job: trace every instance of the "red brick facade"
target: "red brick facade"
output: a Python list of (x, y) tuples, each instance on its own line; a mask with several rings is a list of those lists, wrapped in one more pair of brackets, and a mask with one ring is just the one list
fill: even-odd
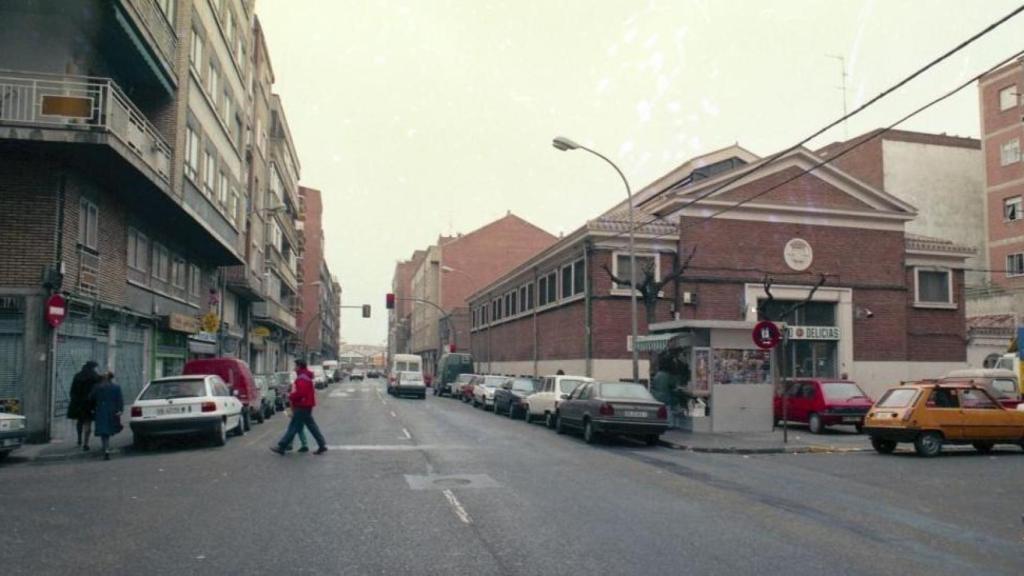
[[(307, 350), (319, 351), (321, 347), (321, 332), (315, 328), (305, 329), (320, 312), (320, 293), (323, 288), (318, 283), (320, 279), (320, 268), (324, 263), (323, 244), (322, 215), (323, 211), (321, 191), (300, 186), (299, 193), (303, 208), (302, 214), (303, 228), (301, 232), (303, 236), (303, 245), (300, 270), (300, 280), (302, 305), (297, 320), (298, 329), (303, 331), (304, 343)], [(330, 312), (325, 310), (325, 314)]]

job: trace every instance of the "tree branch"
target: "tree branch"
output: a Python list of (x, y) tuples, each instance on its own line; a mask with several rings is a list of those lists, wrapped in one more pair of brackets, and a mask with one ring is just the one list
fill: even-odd
[(631, 282), (621, 279), (612, 273), (611, 269), (609, 268), (607, 264), (603, 264), (602, 267), (608, 275), (616, 284), (629, 286)]
[(767, 274), (764, 276), (763, 285), (764, 291), (767, 296), (767, 298), (758, 305), (757, 309), (759, 318), (770, 320), (767, 316), (767, 307), (774, 302), (774, 297), (771, 292), (771, 288), (773, 281), (771, 277)]
[(827, 278), (825, 274), (821, 274), (819, 280), (812, 288), (805, 299), (792, 305), (791, 307), (787, 309), (780, 319), (781, 320), (789, 316), (789, 315), (806, 306), (812, 299), (817, 290), (825, 283)]
[(660, 292), (663, 287), (669, 283), (676, 280), (682, 276), (688, 268), (697, 250), (697, 246), (694, 246), (685, 260), (673, 273), (659, 282), (654, 283), (656, 293)]

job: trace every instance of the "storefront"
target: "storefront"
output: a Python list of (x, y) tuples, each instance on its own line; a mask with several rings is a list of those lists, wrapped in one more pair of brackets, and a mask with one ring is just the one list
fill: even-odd
[(182, 374), (185, 362), (188, 358), (188, 335), (199, 332), (199, 321), (193, 317), (176, 313), (172, 313), (166, 317), (164, 321), (154, 330), (153, 363), (152, 378), (158, 378)]

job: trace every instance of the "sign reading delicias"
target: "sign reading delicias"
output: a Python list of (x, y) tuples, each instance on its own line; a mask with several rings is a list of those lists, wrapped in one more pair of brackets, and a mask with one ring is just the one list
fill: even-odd
[(791, 340), (839, 340), (841, 335), (840, 328), (833, 326), (787, 326), (787, 337)]

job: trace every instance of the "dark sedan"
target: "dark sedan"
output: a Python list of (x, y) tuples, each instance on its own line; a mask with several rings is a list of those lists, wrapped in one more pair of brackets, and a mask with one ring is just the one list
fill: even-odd
[(620, 435), (633, 437), (644, 440), (648, 445), (655, 445), (659, 437), (668, 427), (668, 414), (666, 406), (655, 399), (645, 387), (639, 384), (630, 383), (590, 382), (577, 387), (558, 406), (556, 430), (560, 435), (571, 429), (580, 430), (586, 443), (594, 443), (603, 435)]
[(521, 417), (526, 409), (525, 398), (539, 390), (540, 381), (532, 378), (521, 377), (512, 379), (506, 382), (494, 392), (494, 414), (505, 414), (510, 418), (516, 418)]

